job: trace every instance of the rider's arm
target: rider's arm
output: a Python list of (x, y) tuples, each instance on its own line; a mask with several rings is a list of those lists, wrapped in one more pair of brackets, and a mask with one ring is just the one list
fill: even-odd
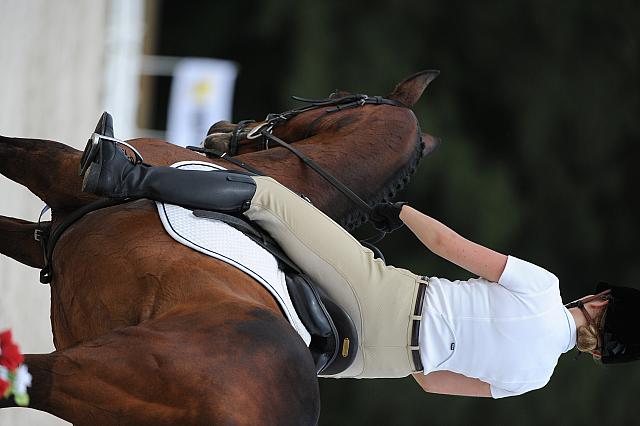
[(427, 392), (432, 393), (464, 396), (487, 397), (491, 397), (490, 385), (478, 379), (470, 378), (460, 374), (448, 371), (436, 371), (425, 375), (421, 373), (414, 373), (413, 376), (423, 389)]
[(428, 249), (434, 253), (474, 274), (496, 283), (504, 270), (507, 260), (507, 256), (468, 240), (464, 238), (440, 222), (404, 204), (400, 213), (400, 218)]

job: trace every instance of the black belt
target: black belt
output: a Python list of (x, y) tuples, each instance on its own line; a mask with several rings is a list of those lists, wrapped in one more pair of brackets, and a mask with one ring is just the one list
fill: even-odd
[(410, 345), (411, 356), (414, 364), (414, 370), (417, 372), (424, 370), (421, 360), (419, 345), (420, 325), (422, 317), (422, 310), (427, 287), (428, 287), (428, 277), (421, 277), (422, 282), (419, 282), (418, 286), (413, 314)]

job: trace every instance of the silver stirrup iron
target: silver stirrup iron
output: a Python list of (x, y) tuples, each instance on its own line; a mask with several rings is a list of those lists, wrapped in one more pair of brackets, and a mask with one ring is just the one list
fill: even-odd
[[(134, 164), (140, 164), (144, 162), (144, 160), (142, 156), (138, 150), (130, 144), (122, 140), (102, 135), (97, 133), (93, 133), (89, 140), (91, 147), (87, 158), (92, 158), (94, 154), (94, 151), (98, 149), (99, 143), (101, 139), (111, 141), (117, 144), (123, 145), (131, 150), (134, 154)], [(86, 171), (91, 163), (91, 161), (86, 161), (82, 166), (79, 171), (79, 175), (83, 176)]]

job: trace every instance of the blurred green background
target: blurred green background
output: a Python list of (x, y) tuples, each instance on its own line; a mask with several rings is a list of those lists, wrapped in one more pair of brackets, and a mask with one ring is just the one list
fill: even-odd
[[(502, 1), (480, 2), (291, 0), (269, 1), (246, 0), (241, 2), (163, 2), (158, 28), (158, 55), (205, 56), (234, 60), (240, 65), (233, 119), (261, 119), (266, 113), (287, 110), (296, 104), (288, 96), (324, 97), (336, 88), (371, 94), (386, 94), (403, 78), (421, 69), (441, 69), (441, 73), (414, 108), (424, 130), (443, 139), (442, 145), (426, 159), (407, 190), (398, 197), (448, 224), (463, 235), (505, 253), (513, 254), (549, 269), (559, 277), (566, 302), (591, 291), (598, 280), (637, 286), (640, 268), (637, 250), (639, 208), (636, 185), (640, 182), (637, 164), (640, 108), (639, 74), (640, 3), (632, 1)], [(539, 424), (584, 425), (638, 424), (635, 405), (640, 387), (640, 364), (604, 368), (596, 366), (586, 356), (575, 362), (569, 353), (561, 358), (551, 382), (543, 389), (518, 397), (498, 401), (424, 394), (413, 380), (321, 380), (323, 425), (398, 425)], [(389, 263), (423, 274), (467, 279), (470, 275), (427, 252), (407, 230), (398, 231), (381, 244)]]

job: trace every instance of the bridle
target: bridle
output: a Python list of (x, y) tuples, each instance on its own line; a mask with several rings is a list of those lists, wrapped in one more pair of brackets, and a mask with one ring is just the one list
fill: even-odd
[[(363, 94), (354, 94), (341, 97), (333, 98), (331, 97), (323, 99), (310, 99), (296, 96), (292, 96), (293, 100), (308, 104), (302, 107), (277, 114), (269, 114), (264, 121), (249, 131), (246, 135), (247, 139), (256, 139), (267, 134), (272, 134), (273, 129), (277, 126), (302, 113), (328, 107), (333, 107), (326, 110), (324, 114), (328, 114), (369, 104), (378, 105), (389, 105), (406, 108), (409, 108), (401, 102), (379, 96), (370, 96)], [(313, 121), (315, 122), (310, 123), (309, 128), (313, 126), (322, 116)], [(268, 139), (265, 139), (264, 149), (268, 149)]]
[[(389, 105), (406, 108), (410, 108), (399, 101), (378, 96), (370, 96), (363, 94), (354, 94), (338, 97), (332, 97), (336, 92), (327, 98), (321, 99), (312, 99), (295, 96), (291, 96), (294, 100), (305, 103), (307, 105), (280, 113), (272, 113), (268, 114), (264, 121), (247, 131), (247, 126), (256, 122), (253, 120), (246, 120), (240, 121), (232, 133), (227, 154), (233, 156), (237, 155), (238, 151), (238, 144), (241, 139), (255, 140), (261, 140), (262, 144), (261, 148), (265, 150), (269, 149), (269, 143), (270, 139), (265, 134), (272, 135), (274, 128), (303, 113), (327, 107), (333, 107), (326, 110), (324, 114), (329, 114), (347, 109), (363, 106), (368, 104), (379, 105)], [(309, 124), (308, 128), (310, 128), (320, 119), (325, 115), (323, 114)], [(187, 147), (191, 149), (195, 147)]]

